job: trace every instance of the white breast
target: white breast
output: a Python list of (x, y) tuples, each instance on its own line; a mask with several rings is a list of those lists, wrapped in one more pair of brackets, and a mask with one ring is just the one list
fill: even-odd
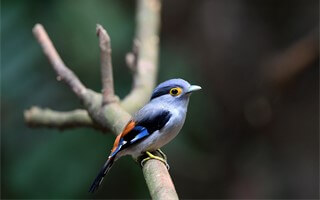
[(125, 150), (122, 154), (123, 155), (131, 154), (134, 157), (138, 157), (142, 152), (149, 151), (154, 151), (160, 148), (165, 145), (169, 142), (175, 137), (177, 136), (183, 125), (186, 117), (186, 108), (185, 108), (169, 106), (165, 107), (170, 111), (172, 115), (169, 120), (163, 128), (153, 133), (148, 137), (136, 145), (133, 146), (126, 149)]

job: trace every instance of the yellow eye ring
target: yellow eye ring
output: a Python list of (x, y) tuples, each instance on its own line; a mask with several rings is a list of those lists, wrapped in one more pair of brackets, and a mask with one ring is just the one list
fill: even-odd
[(171, 94), (169, 95), (176, 96), (177, 96), (181, 94), (182, 93), (182, 89), (179, 87), (173, 87), (175, 88), (171, 88), (169, 92)]

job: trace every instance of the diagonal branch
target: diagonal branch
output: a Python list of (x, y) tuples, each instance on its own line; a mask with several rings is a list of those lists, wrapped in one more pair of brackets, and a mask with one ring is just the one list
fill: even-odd
[(319, 49), (318, 45), (319, 41), (318, 33), (318, 29), (314, 29), (288, 47), (281, 52), (277, 54), (266, 62), (262, 64), (262, 71), (263, 77), (267, 84), (272, 87), (280, 88), (284, 86), (293, 79), (300, 73), (310, 66), (319, 56)]
[(82, 84), (76, 75), (68, 68), (66, 66), (58, 54), (56, 50), (46, 32), (41, 24), (36, 24), (33, 29), (33, 33), (42, 48), (43, 51), (51, 64), (57, 75), (57, 79), (58, 81), (62, 80), (63, 81), (70, 86), (75, 94), (81, 99), (86, 91), (86, 87)]
[[(102, 95), (91, 90), (86, 88), (80, 81), (76, 75), (65, 65), (55, 49), (48, 35), (42, 25), (36, 24), (33, 30), (34, 34), (41, 46), (45, 54), (48, 58), (58, 76), (57, 80), (64, 80), (83, 103), (87, 111), (93, 122), (100, 125), (102, 130), (111, 130), (115, 134), (120, 133), (122, 129), (130, 118), (130, 115), (122, 108), (116, 103), (112, 103), (106, 104), (102, 109)], [(112, 77), (112, 72), (108, 76)]]
[(116, 100), (114, 92), (114, 88), (113, 75), (112, 68), (111, 47), (111, 43), (110, 38), (108, 34), (104, 28), (99, 24), (97, 24), (96, 31), (97, 35), (99, 38), (100, 55), (101, 65), (102, 84), (103, 88), (102, 92), (103, 98), (103, 105), (114, 102)]

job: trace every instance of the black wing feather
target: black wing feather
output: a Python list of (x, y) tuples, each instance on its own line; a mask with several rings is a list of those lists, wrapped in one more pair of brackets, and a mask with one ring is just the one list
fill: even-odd
[[(170, 111), (166, 110), (164, 110), (157, 112), (158, 113), (152, 115), (152, 114), (145, 117), (138, 121), (136, 121), (136, 127), (143, 127), (147, 129), (149, 134), (150, 135), (156, 131), (162, 129), (169, 120), (172, 115)], [(141, 133), (141, 130), (137, 128), (134, 128), (127, 134), (123, 137), (124, 141), (127, 141), (127, 144), (132, 144), (129, 142), (139, 134)], [(142, 140), (139, 140), (134, 143), (141, 141)]]
[(157, 112), (157, 114), (149, 116), (147, 116), (138, 122), (137, 125), (145, 127), (148, 131), (151, 134), (156, 131), (162, 129), (169, 120), (172, 115), (170, 111), (166, 110), (162, 110), (162, 111)]

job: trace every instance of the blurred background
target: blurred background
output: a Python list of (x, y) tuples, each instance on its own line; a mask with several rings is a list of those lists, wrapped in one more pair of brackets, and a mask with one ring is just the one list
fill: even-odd
[[(166, 0), (163, 3), (160, 44), (160, 64), (158, 82), (171, 78), (180, 77), (202, 86), (203, 90), (191, 97), (187, 119), (180, 136), (162, 149), (169, 157), (170, 171), (180, 198), (239, 199), (243, 198), (260, 199), (319, 199), (319, 193), (319, 1), (315, 0), (259, 0), (202, 0), (198, 1)], [(135, 1), (98, 0), (36, 1), (1, 0), (1, 197), (9, 199), (32, 198), (150, 198), (141, 170), (130, 157), (119, 160), (111, 171), (98, 193), (93, 196), (87, 193), (88, 188), (101, 166), (113, 142), (114, 136), (85, 128), (62, 131), (51, 129), (30, 129), (23, 122), (23, 111), (34, 105), (65, 111), (78, 108), (81, 104), (66, 85), (57, 82), (54, 72), (42, 52), (31, 31), (35, 23), (42, 23), (66, 64), (77, 74), (85, 85), (97, 91), (101, 91), (98, 42), (95, 32), (96, 23), (102, 24), (110, 34), (112, 41), (114, 74), (116, 91), (121, 98), (130, 91), (132, 79), (124, 59), (126, 53), (130, 51), (135, 29)]]

